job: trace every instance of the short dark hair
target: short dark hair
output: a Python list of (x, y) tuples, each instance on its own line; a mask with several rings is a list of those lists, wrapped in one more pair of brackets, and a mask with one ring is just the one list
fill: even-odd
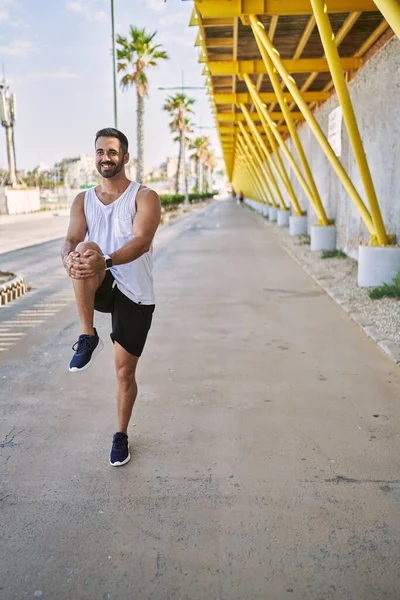
[(119, 140), (120, 144), (123, 154), (127, 154), (129, 145), (127, 137), (120, 131), (114, 128), (105, 128), (98, 131), (96, 135), (95, 142), (96, 144), (99, 137), (111, 137), (115, 138)]

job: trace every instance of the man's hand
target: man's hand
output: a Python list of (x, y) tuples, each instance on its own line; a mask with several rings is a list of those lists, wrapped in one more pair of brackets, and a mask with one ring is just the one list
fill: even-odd
[(104, 256), (94, 250), (88, 249), (82, 256), (77, 252), (71, 252), (64, 261), (67, 271), (71, 278), (76, 279), (82, 279), (92, 277), (105, 271), (105, 261)]

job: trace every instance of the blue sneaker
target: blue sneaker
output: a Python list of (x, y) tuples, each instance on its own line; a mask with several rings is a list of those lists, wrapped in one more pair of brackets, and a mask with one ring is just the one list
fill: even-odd
[(125, 433), (118, 432), (114, 434), (110, 457), (110, 465), (115, 467), (122, 466), (129, 462), (131, 458), (128, 441), (128, 437)]
[(70, 363), (69, 370), (71, 372), (76, 372), (86, 370), (92, 365), (94, 357), (103, 349), (104, 345), (97, 333), (96, 329), (94, 329), (95, 334), (91, 336), (86, 334), (80, 335), (78, 341), (73, 345), (72, 349), (76, 351)]

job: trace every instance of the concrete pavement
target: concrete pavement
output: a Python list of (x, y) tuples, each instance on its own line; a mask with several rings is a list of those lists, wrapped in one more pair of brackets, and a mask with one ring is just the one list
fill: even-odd
[(148, 344), (139, 366), (139, 395), (130, 433), (134, 459), (125, 468), (113, 469), (107, 464), (111, 436), (115, 429), (114, 384), (108, 317), (101, 315), (96, 322), (106, 346), (90, 371), (74, 376), (65, 371), (78, 330), (68, 285), (54, 292), (65, 304), (55, 319), (26, 337), (1, 359), (0, 380), (3, 417), (0, 430), (1, 598), (10, 599), (83, 600), (204, 600), (305, 600), (396, 600), (400, 594), (399, 371), (296, 264), (263, 225), (261, 217), (231, 202), (216, 202), (161, 248), (155, 264), (158, 303)]
[(69, 220), (69, 210), (61, 210), (59, 211), (49, 211), (22, 215), (0, 216), (0, 254), (7, 252), (61, 238), (65, 235)]

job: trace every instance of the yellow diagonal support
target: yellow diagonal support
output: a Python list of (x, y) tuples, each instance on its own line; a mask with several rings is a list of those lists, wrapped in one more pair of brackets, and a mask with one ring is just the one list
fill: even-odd
[(320, 224), (326, 226), (330, 223), (329, 222), (323, 205), (313, 176), (295, 125), (291, 116), (291, 113), (285, 100), (278, 76), (274, 70), (274, 66), (257, 33), (257, 28), (252, 25), (253, 32), (255, 36), (260, 52), (264, 62), (272, 85), (275, 92), (289, 130), (292, 139), (308, 182), (314, 200), (313, 207), (316, 213)]
[[(258, 116), (263, 126), (273, 152), (273, 156), (276, 160), (280, 170), (286, 182), (286, 187), (291, 190), (291, 195), (295, 196), (294, 190), (282, 159), (276, 141), (282, 150), (299, 181), (299, 182), (310, 201), (312, 204), (312, 195), (310, 190), (282, 137), (275, 126), (274, 122), (272, 121), (270, 113), (268, 113), (265, 106), (260, 102), (255, 101), (253, 97), (254, 105)], [(250, 78), (247, 83), (249, 91), (259, 99), (259, 93), (253, 85)]]
[(254, 150), (257, 154), (259, 156), (260, 164), (266, 171), (266, 176), (273, 189), (278, 200), (282, 210), (287, 210), (287, 207), (282, 196), (281, 192), (271, 171), (270, 167), (268, 163), (264, 163), (260, 155), (254, 147), (253, 141), (250, 136), (246, 131), (244, 127), (243, 123), (239, 123), (239, 127), (246, 142), (248, 146), (253, 146)]
[(244, 155), (245, 159), (247, 159), (252, 167), (256, 177), (259, 181), (264, 194), (268, 199), (266, 203), (272, 206), (277, 207), (277, 205), (264, 172), (261, 167), (258, 161), (254, 157), (251, 151), (251, 147), (249, 148), (240, 133), (237, 137), (238, 144), (242, 151)]
[(284, 82), (299, 108), (303, 113), (309, 125), (325, 154), (360, 214), (363, 221), (372, 236), (376, 235), (376, 230), (370, 214), (351, 180), (333, 151), (326, 137), (307, 104), (303, 96), (298, 89), (294, 79), (287, 72), (283, 65), (279, 54), (269, 39), (262, 25), (255, 15), (249, 15), (249, 19), (252, 25), (256, 26), (258, 36), (273, 62), (275, 67), (281, 76)]
[(386, 20), (395, 33), (398, 38), (400, 38), (400, 3), (396, 0), (374, 0), (374, 2), (383, 15)]
[(246, 105), (240, 105), (243, 114), (252, 132), (255, 139), (257, 140), (260, 147), (264, 153), (271, 166), (275, 172), (279, 179), (283, 187), (286, 188), (288, 194), (289, 200), (292, 205), (296, 215), (300, 217), (303, 213), (299, 204), (296, 196), (289, 180), (289, 186), (288, 183), (288, 178), (286, 180), (277, 166), (272, 157), (264, 141), (258, 132), (250, 118), (250, 114), (245, 106)]
[[(270, 187), (270, 183), (269, 174), (258, 152), (247, 133), (247, 131), (245, 136), (242, 130), (242, 137), (239, 134), (237, 138), (240, 144), (241, 143), (243, 147), (246, 147), (248, 152), (253, 159), (257, 163), (261, 174), (262, 172), (266, 190), (267, 188), (270, 198), (271, 204), (275, 207), (279, 206), (278, 205)], [(240, 124), (240, 126), (244, 129), (243, 124)]]
[[(249, 77), (245, 75), (245, 82), (253, 98), (256, 108), (268, 136), (268, 131), (272, 132), (282, 151), (294, 172), (302, 188), (315, 212), (314, 197), (305, 179), (292, 155), (278, 130), (276, 124), (270, 118), (265, 104), (260, 101), (259, 95)], [(276, 156), (280, 156), (278, 152)]]
[(240, 148), (238, 148), (237, 155), (239, 165), (241, 166), (247, 183), (249, 178), (251, 179), (253, 189), (254, 199), (258, 199), (259, 201), (269, 206), (268, 202), (265, 202), (265, 193), (253, 170), (253, 166), (248, 164), (248, 161)]
[(368, 202), (377, 240), (380, 245), (388, 245), (388, 240), (379, 205), (365, 153), (353, 107), (340, 62), (340, 59), (327, 12), (327, 8), (324, 0), (311, 0), (311, 3), (325, 53), (331, 72), (332, 78), (343, 113), (343, 117), (346, 125), (356, 161), (361, 177), (365, 192)]
[(265, 178), (257, 168), (254, 159), (250, 155), (249, 151), (240, 135), (239, 134), (237, 138), (238, 144), (238, 149), (241, 153), (247, 165), (248, 169), (252, 172), (253, 176), (258, 183), (262, 192), (261, 197), (264, 202), (264, 196), (266, 196), (268, 200), (264, 203), (270, 205), (275, 206), (272, 202), (273, 198), (268, 184)]

